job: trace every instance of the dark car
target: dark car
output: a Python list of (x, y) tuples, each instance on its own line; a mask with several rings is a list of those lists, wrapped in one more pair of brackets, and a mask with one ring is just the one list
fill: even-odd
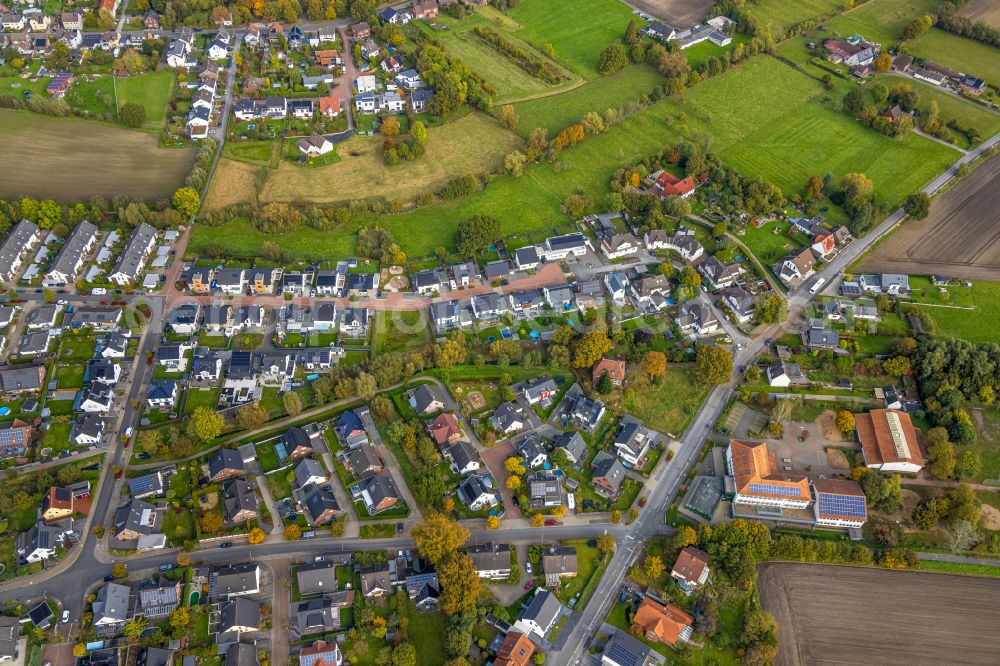
[(396, 526), (396, 530), (397, 534), (401, 534), (402, 533), (404, 528), (404, 524), (402, 523), (397, 523)]
[(151, 457), (149, 453), (143, 452), (139, 452), (136, 456), (137, 459), (139, 459), (143, 460), (148, 459)]
[(228, 548), (232, 547), (232, 542), (226, 541), (228, 542), (224, 542), (218, 547), (223, 548)]
[(29, 100), (32, 96), (32, 92), (29, 90), (23, 90), (22, 95), (25, 100)]
[(109, 575), (104, 577), (104, 581), (107, 582), (112, 582), (116, 579), (115, 578), (113, 575)]

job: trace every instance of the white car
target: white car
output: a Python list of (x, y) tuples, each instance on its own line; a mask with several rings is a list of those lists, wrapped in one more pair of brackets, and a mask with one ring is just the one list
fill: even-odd
[(102, 296), (107, 294), (107, 289), (105, 288), (98, 287), (92, 289), (91, 293), (94, 295)]
[(70, 614), (69, 610), (65, 610), (62, 612), (61, 621), (64, 625), (65, 624), (69, 622)]
[(67, 300), (63, 299), (59, 299), (57, 302), (58, 305), (65, 305), (69, 302)]

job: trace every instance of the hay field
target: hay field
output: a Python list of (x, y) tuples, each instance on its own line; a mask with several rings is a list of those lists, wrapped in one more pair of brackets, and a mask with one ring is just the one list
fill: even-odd
[(0, 136), (4, 136), (4, 151), (8, 167), (0, 184), (0, 196), (13, 197), (24, 195), (68, 201), (87, 200), (97, 194), (110, 198), (118, 195), (155, 199), (169, 195), (184, 182), (198, 153), (194, 148), (159, 149), (154, 135), (108, 125), (68, 118), (57, 118), (29, 112), (2, 110), (0, 114)]
[(381, 155), (382, 138), (354, 137), (336, 147), (342, 161), (326, 167), (304, 168), (285, 161), (269, 174), (260, 194), (261, 202), (280, 201), (335, 202), (377, 197), (412, 199), (421, 193), (438, 189), (454, 177), (464, 174), (475, 174), (498, 170), (505, 155), (521, 145), (521, 140), (513, 133), (501, 128), (495, 120), (481, 113), (472, 113), (454, 122), (428, 130), (427, 154), (412, 162), (403, 162), (393, 167), (384, 166)]

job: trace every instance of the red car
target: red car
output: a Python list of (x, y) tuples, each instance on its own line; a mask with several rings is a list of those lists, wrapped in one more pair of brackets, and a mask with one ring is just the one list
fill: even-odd
[(529, 590), (533, 588), (534, 587), (534, 583), (532, 581), (528, 581), (528, 582), (524, 584), (523, 589), (525, 590)]
[(545, 525), (548, 526), (554, 526), (558, 524), (558, 522), (554, 519), (550, 518), (550, 519), (545, 520)]
[(105, 300), (101, 300), (103, 301), (100, 301), (100, 305), (105, 306), (110, 304), (110, 302)]

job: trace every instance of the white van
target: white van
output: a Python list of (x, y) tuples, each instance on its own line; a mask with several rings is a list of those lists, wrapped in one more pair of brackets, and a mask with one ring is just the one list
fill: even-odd
[(98, 288), (93, 288), (91, 292), (93, 295), (102, 296), (107, 294), (107, 290), (106, 288), (96, 287)]
[(822, 287), (825, 283), (825, 278), (819, 278), (809, 290), (810, 295), (815, 295)]

